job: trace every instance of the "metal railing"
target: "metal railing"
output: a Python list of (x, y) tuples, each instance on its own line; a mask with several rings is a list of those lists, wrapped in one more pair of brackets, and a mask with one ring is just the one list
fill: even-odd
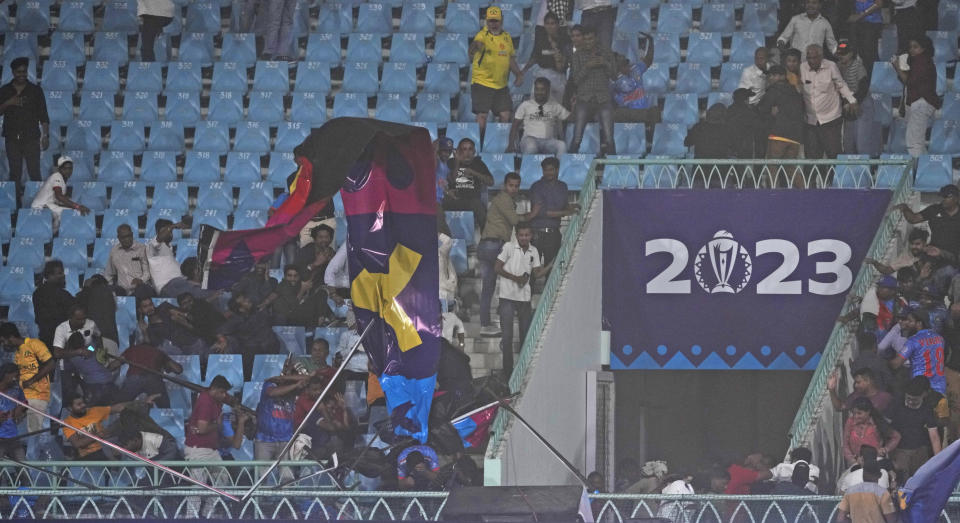
[[(595, 159), (589, 169), (577, 199), (581, 210), (570, 217), (554, 265), (538, 304), (509, 382), (511, 391), (523, 393), (543, 332), (568, 269), (576, 246), (598, 189), (631, 188), (654, 189), (701, 189), (826, 188), (851, 189), (896, 188), (895, 195), (901, 195), (910, 176), (912, 163), (910, 159), (858, 160), (706, 160), (664, 158)], [(496, 457), (500, 452), (504, 436), (511, 423), (510, 416), (500, 411), (495, 421), (486, 453), (487, 457)]]

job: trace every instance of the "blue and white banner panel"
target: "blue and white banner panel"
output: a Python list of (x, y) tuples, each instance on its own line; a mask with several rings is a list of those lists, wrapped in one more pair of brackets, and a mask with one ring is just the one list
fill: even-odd
[(844, 301), (885, 212), (892, 193), (882, 190), (729, 190), (612, 190), (604, 192), (603, 328), (611, 332), (611, 368), (616, 369), (760, 369), (783, 370), (815, 369)]

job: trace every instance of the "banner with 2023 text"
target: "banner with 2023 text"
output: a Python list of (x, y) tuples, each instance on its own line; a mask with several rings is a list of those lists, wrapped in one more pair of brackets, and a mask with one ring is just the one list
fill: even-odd
[(611, 333), (611, 369), (756, 369), (789, 370), (814, 369), (889, 203), (891, 192), (884, 190), (632, 190), (604, 191), (603, 328)]

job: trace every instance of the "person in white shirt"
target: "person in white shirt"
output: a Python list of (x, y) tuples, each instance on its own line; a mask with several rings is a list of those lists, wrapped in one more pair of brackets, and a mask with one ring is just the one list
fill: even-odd
[(520, 152), (524, 154), (565, 154), (567, 150), (566, 143), (561, 139), (563, 121), (569, 118), (571, 113), (557, 101), (550, 99), (551, 83), (547, 78), (539, 77), (535, 80), (533, 99), (529, 99), (521, 103), (516, 110), (511, 128), (507, 151), (509, 153), (515, 152), (520, 132), (521, 123), (523, 128), (523, 138), (519, 140)]
[(500, 326), (502, 330), (501, 349), (503, 360), (503, 369), (508, 377), (513, 367), (513, 326), (514, 316), (518, 316), (519, 328), (519, 338), (523, 343), (532, 318), (531, 301), (532, 297), (531, 280), (539, 277), (549, 271), (552, 263), (543, 267), (539, 251), (531, 243), (533, 235), (531, 227), (525, 223), (521, 223), (516, 226), (516, 240), (504, 244), (495, 264), (495, 271), (498, 275)]
[(744, 69), (739, 82), (738, 87), (748, 89), (753, 93), (748, 102), (752, 106), (756, 106), (762, 98), (765, 93), (766, 87), (766, 74), (768, 62), (768, 50), (764, 47), (758, 47), (755, 52), (754, 59), (754, 64)]
[(324, 285), (333, 288), (346, 289), (350, 289), (350, 279), (348, 267), (348, 263), (347, 248), (348, 242), (344, 241), (336, 251), (333, 257), (328, 264), (324, 272)]
[(64, 210), (71, 209), (79, 211), (83, 215), (90, 214), (90, 209), (74, 201), (67, 196), (67, 182), (73, 173), (73, 162), (70, 157), (64, 155), (57, 160), (57, 170), (48, 177), (41, 186), (31, 205), (31, 209), (49, 209), (53, 216), (53, 230), (58, 232), (61, 216)]
[(809, 480), (805, 487), (813, 493), (818, 493), (817, 483), (820, 477), (820, 468), (812, 463), (812, 453), (807, 447), (797, 447), (790, 452), (789, 461), (785, 461), (777, 465), (770, 470), (773, 482), (787, 482), (791, 481), (795, 465), (799, 463), (805, 463), (809, 468)]
[(162, 293), (163, 288), (169, 281), (182, 275), (180, 266), (175, 257), (171, 244), (174, 228), (183, 227), (183, 223), (173, 224), (170, 220), (158, 219), (155, 224), (156, 237), (147, 242), (147, 258), (156, 293)]
[[(777, 40), (777, 46), (782, 49), (788, 49), (793, 48), (805, 53), (808, 47), (814, 44), (827, 47), (832, 54), (837, 48), (837, 43), (831, 23), (821, 14), (821, 0), (807, 0), (805, 4), (805, 12), (794, 16)], [(802, 55), (801, 59), (806, 58)]]
[[(858, 115), (859, 107), (856, 99), (843, 78), (836, 63), (823, 58), (823, 50), (820, 45), (812, 44), (806, 48), (806, 61), (801, 64), (801, 82), (806, 113), (805, 140), (805, 158), (810, 159), (821, 159), (825, 154), (827, 158), (833, 159), (842, 152), (842, 125), (844, 112)], [(840, 97), (849, 103), (844, 107), (841, 106)]]
[(132, 228), (127, 224), (121, 224), (117, 229), (118, 242), (110, 251), (107, 264), (103, 272), (104, 277), (113, 285), (114, 292), (119, 295), (128, 295), (149, 296), (153, 294), (146, 245), (135, 240)]

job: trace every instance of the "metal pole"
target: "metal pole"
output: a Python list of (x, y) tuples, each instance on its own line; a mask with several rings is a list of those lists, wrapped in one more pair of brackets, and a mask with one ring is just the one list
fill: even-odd
[(305, 416), (303, 420), (293, 433), (290, 439), (279, 454), (277, 458), (271, 465), (241, 498), (241, 502), (247, 500), (253, 493), (265, 480), (270, 473), (276, 468), (292, 446), (297, 437), (303, 430), (310, 418), (342, 372), (352, 356), (360, 346), (363, 340), (366, 336), (376, 320), (374, 319), (369, 322), (357, 341), (348, 353), (344, 356), (343, 361), (337, 370)]
[(74, 427), (57, 418), (46, 413), (0, 391), (0, 396), (44, 417), (57, 424), (71, 429), (115, 450), (135, 459), (151, 466), (162, 470), (179, 478), (202, 487), (234, 501), (241, 501), (237, 497), (178, 472), (156, 462), (141, 456), (81, 428)]
[(500, 406), (514, 416), (519, 421), (567, 468), (575, 475), (585, 488), (589, 488), (587, 480), (577, 468), (571, 463), (521, 416), (511, 407), (506, 403), (501, 401)]
[(18, 460), (10, 457), (6, 457), (5, 460), (11, 462), (28, 469), (36, 471), (64, 480), (71, 482), (92, 490), (97, 490), (101, 487), (79, 480), (75, 479), (67, 475), (67, 470), (60, 474)]

